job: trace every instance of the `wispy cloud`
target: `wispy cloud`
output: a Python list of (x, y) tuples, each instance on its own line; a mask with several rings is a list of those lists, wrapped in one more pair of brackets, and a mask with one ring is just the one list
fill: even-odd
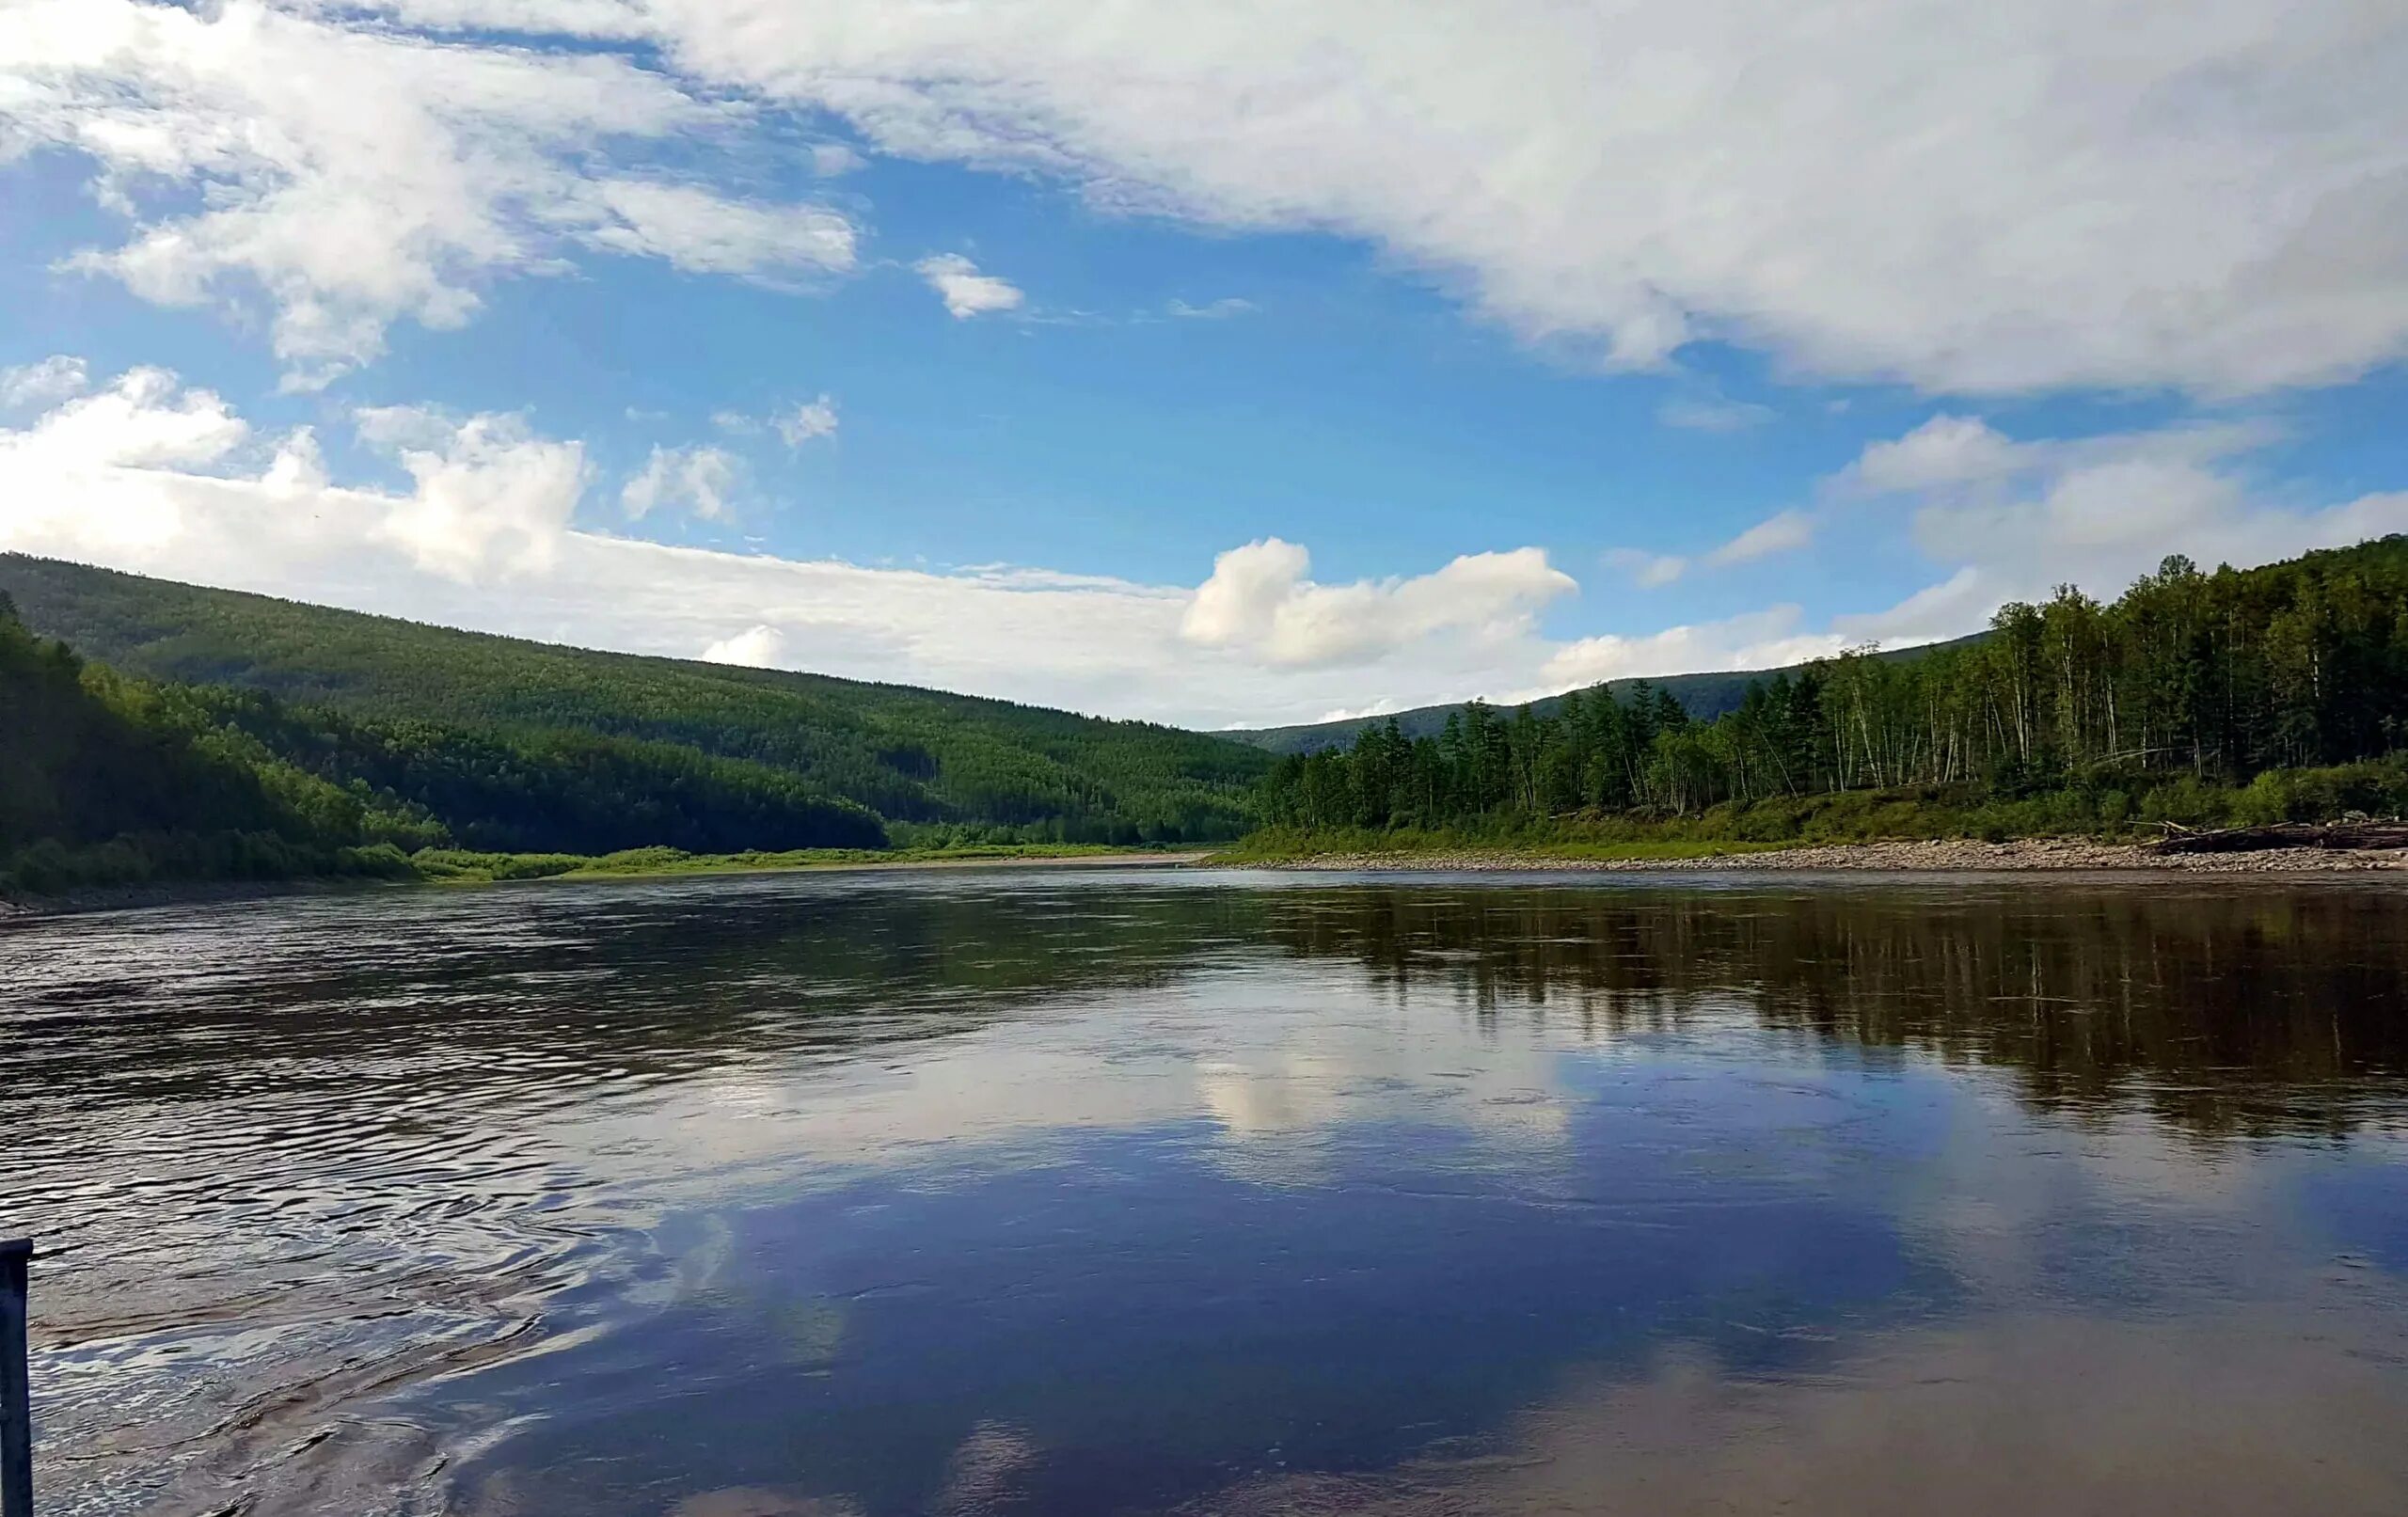
[(814, 400), (798, 404), (773, 418), (772, 424), (789, 449), (800, 448), (811, 440), (834, 436), (839, 429), (839, 418), (833, 399), (824, 391)]
[(1644, 589), (1657, 589), (1677, 582), (1688, 569), (1688, 559), (1674, 555), (1657, 555), (1637, 548), (1618, 547), (1607, 551), (1602, 557), (1606, 564), (1624, 575), (1634, 584)]
[(658, 509), (682, 510), (702, 520), (721, 520), (731, 514), (732, 497), (741, 476), (741, 466), (733, 455), (719, 448), (705, 445), (677, 448), (654, 447), (643, 468), (626, 481), (620, 495), (628, 518), (640, 520)]
[(1254, 313), (1258, 308), (1253, 302), (1242, 297), (1229, 296), (1218, 299), (1200, 305), (1194, 305), (1182, 299), (1173, 298), (1164, 308), (1166, 313), (1175, 318), (1196, 320), (1220, 320)]
[(1713, 433), (1730, 433), (1747, 430), (1771, 421), (1778, 415), (1771, 407), (1758, 403), (1735, 401), (1718, 395), (1675, 397), (1660, 404), (1656, 412), (1657, 419), (1667, 426)]
[(1744, 530), (1707, 554), (1703, 561), (1718, 567), (1744, 562), (1796, 550), (1811, 543), (1814, 533), (1814, 521), (1805, 514), (1795, 509), (1783, 511)]

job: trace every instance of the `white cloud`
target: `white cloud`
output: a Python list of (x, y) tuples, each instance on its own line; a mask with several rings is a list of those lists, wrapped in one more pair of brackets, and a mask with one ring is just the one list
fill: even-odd
[(615, 179), (594, 184), (589, 191), (606, 213), (579, 234), (589, 244), (622, 253), (658, 257), (687, 271), (752, 276), (848, 270), (855, 261), (855, 229), (845, 216), (821, 206), (757, 205), (729, 201), (693, 185)]
[(1368, 663), (1441, 632), (1463, 631), (1497, 642), (1528, 636), (1538, 608), (1578, 587), (1536, 547), (1462, 556), (1432, 574), (1407, 578), (1324, 586), (1307, 579), (1310, 556), (1299, 545), (1270, 537), (1218, 555), (1212, 576), (1197, 591), (1181, 624), (1181, 636), (1199, 646), (1253, 649), (1274, 666), (1323, 667)]
[[(1811, 542), (1814, 529), (1812, 517), (1791, 509), (1766, 519), (1708, 552), (1696, 561), (1711, 567), (1722, 567), (1794, 550)], [(1603, 556), (1606, 564), (1624, 574), (1640, 589), (1657, 589), (1678, 582), (1686, 576), (1693, 561), (1685, 556), (1654, 554), (1641, 549), (1620, 547), (1608, 550)]]
[(1375, 695), (1406, 706), (1528, 684), (1554, 648), (1529, 625), (1536, 606), (1573, 588), (1535, 552), (1476, 555), (1418, 578), (1327, 587), (1305, 583), (1301, 549), (1291, 577), (1276, 577), (1258, 620), (1224, 621), (1227, 641), (1193, 641), (1194, 606), (1223, 592), (1010, 566), (932, 572), (682, 548), (577, 528), (590, 472), (580, 444), (534, 436), (519, 419), (388, 406), (352, 414), (360, 442), (401, 462), (408, 485), (388, 490), (333, 480), (309, 431), (262, 436), (215, 396), (154, 369), (124, 374), (0, 436), (0, 547), (510, 635), (679, 657), (756, 656), (775, 665), (1206, 727), (1300, 719)]
[[(295, 377), (315, 381), (375, 356), (393, 320), (465, 321), (494, 275), (556, 270), (563, 254), (596, 245), (756, 278), (850, 266), (850, 224), (825, 207), (767, 205), (640, 170), (722, 150), (798, 155), (822, 174), (853, 165), (848, 144), (792, 144), (783, 111), (834, 114), (872, 151), (1074, 181), (1102, 209), (1165, 213), (1227, 229), (1324, 230), (1367, 241), (1531, 339), (1591, 347), (1611, 363), (1648, 366), (1703, 337), (1767, 352), (1782, 372), (1906, 381), (1941, 393), (2167, 386), (2210, 394), (2344, 380), (2408, 354), (2408, 32), (2389, 0), (2285, 8), (2253, 0), (2134, 0), (2107, 23), (2080, 0), (1993, 8), (1972, 21), (1953, 0), (1872, 0), (1837, 14), (1765, 0), (1709, 7), (1562, 5), (1556, 0), (1194, 6), (1164, 0), (831, 0), (806, 7), (711, 0), (226, 0), (197, 9), (120, 0), (17, 0), (0, 12), (0, 158), (50, 145), (89, 155), (103, 198), (133, 215), (131, 238), (87, 260), (155, 301), (264, 300)], [(933, 261), (957, 316), (1016, 308), (1020, 292), (952, 254)], [(1733, 408), (1672, 404), (1668, 420), (1728, 424)], [(494, 40), (497, 31), (587, 43), (541, 51)]]
[(824, 143), (812, 146), (807, 151), (814, 174), (823, 178), (832, 178), (858, 171), (867, 166), (868, 159), (854, 148), (841, 143)]
[(2063, 581), (2110, 599), (2170, 553), (2182, 553), (2204, 564), (2252, 565), (2408, 529), (2408, 493), (2370, 494), (2337, 505), (2308, 506), (2262, 495), (2248, 473), (2249, 456), (2280, 435), (2252, 422), (2179, 425), (2144, 432), (2068, 439), (2017, 440), (1976, 419), (1941, 415), (1896, 440), (1873, 443), (1831, 482), (1838, 494), (1870, 496), (1907, 507), (1914, 544), (1946, 577), (1883, 612), (1839, 617), (1833, 626), (1849, 637), (1921, 641), (1975, 630), (2004, 599), (2039, 599)]
[(10, 409), (45, 404), (82, 393), (89, 386), (87, 366), (81, 358), (55, 355), (37, 363), (0, 370), (0, 406)]
[(1326, 712), (1543, 694), (1611, 677), (1786, 664), (1874, 638), (1894, 645), (1977, 628), (2002, 596), (2042, 593), (2060, 577), (2110, 595), (2169, 549), (2244, 564), (2408, 527), (2408, 494), (2378, 495), (2322, 508), (2262, 500), (2246, 486), (2250, 428), (2174, 429), (2116, 438), (2008, 440), (2018, 462), (2008, 480), (1856, 502), (1855, 511), (1906, 515), (1937, 571), (1933, 586), (1888, 609), (1810, 624), (1796, 607), (1564, 642), (1542, 635), (1538, 613), (1576, 588), (1535, 548), (1465, 556), (1423, 576), (1320, 585), (1304, 547), (1270, 538), (1225, 552), (1196, 588), (1007, 566), (932, 572), (681, 548), (578, 528), (591, 472), (579, 443), (535, 436), (522, 419), (398, 406), (355, 412), (350, 422), (363, 444), (398, 461), (408, 483), (386, 489), (333, 480), (309, 430), (263, 436), (215, 395), (147, 368), (114, 377), (0, 435), (0, 546), (527, 638), (683, 657), (706, 655), (1202, 727), (1306, 720)]
[(1221, 297), (1200, 306), (1175, 297), (1164, 307), (1166, 313), (1176, 318), (1198, 320), (1221, 320), (1252, 313), (1258, 308), (1252, 302), (1241, 297)]
[(1815, 528), (1813, 518), (1795, 509), (1782, 511), (1744, 530), (1705, 556), (1708, 565), (1726, 566), (1788, 552), (1803, 547), (1812, 541)]
[(1203, 6), (1144, 0), (849, 0), (795, 8), (653, 0), (646, 9), (677, 69), (713, 82), (845, 117), (880, 152), (1070, 178), (1105, 208), (1168, 213), (1226, 228), (1327, 230), (1369, 240), (1530, 337), (1592, 343), (1612, 362), (1649, 365), (1703, 336), (1769, 352), (1782, 370), (1979, 394), (2083, 385), (2235, 391), (2342, 380), (2408, 353), (2408, 31), (2391, 0), (2283, 8), (2258, 0), (2138, 0), (2105, 18), (2082, 0), (2038, 0), (1971, 13), (1953, 0), (1874, 0), (1839, 11), (1766, 0), (1710, 6), (1567, 6), (1554, 0)]
[(1608, 565), (1626, 575), (1635, 585), (1646, 589), (1661, 588), (1676, 582), (1687, 572), (1688, 561), (1683, 556), (1652, 554), (1643, 550), (1626, 547), (1617, 547), (1607, 551), (1602, 557)]
[[(465, 584), (539, 574), (556, 566), (563, 534), (583, 490), (586, 473), (581, 445), (536, 439), (515, 417), (483, 415), (454, 424), (432, 413), (416, 413), (406, 433), (420, 440), (396, 446), (396, 455), (416, 484), (410, 495), (384, 500), (381, 517), (370, 526), (370, 540), (397, 546), (420, 569)], [(295, 474), (295, 482), (316, 485), (325, 479), (312, 452), (312, 467)], [(378, 413), (391, 428), (395, 412)], [(388, 429), (388, 438), (406, 435)]]
[(777, 628), (765, 624), (756, 624), (744, 631), (710, 643), (701, 654), (703, 661), (757, 668), (777, 668), (784, 656), (784, 637)]
[(362, 411), (355, 419), (362, 442), (395, 458), (414, 482), (406, 494), (331, 485), (313, 435), (307, 427), (267, 442), (211, 391), (185, 388), (166, 371), (137, 368), (92, 393), (68, 401), (23, 430), (0, 430), (0, 545), (214, 582), (302, 588), (287, 577), (312, 564), (329, 574), (328, 589), (379, 577), (468, 586), (551, 570), (584, 480), (581, 447), (534, 438), (515, 417), (480, 416), (458, 421), (417, 407)]
[(1521, 700), (1614, 679), (1699, 672), (1780, 667), (1832, 655), (1850, 645), (1840, 634), (1800, 632), (1801, 610), (1793, 604), (1715, 622), (1679, 625), (1648, 635), (1608, 635), (1579, 640), (1558, 648), (1542, 667), (1538, 682), (1512, 698)]
[(824, 391), (815, 399), (792, 404), (763, 418), (729, 408), (712, 413), (711, 424), (721, 432), (739, 436), (754, 436), (767, 430), (774, 430), (789, 449), (799, 449), (811, 441), (837, 435), (841, 419), (833, 397)]
[(1934, 417), (1900, 438), (1868, 445), (1842, 478), (1846, 484), (1869, 493), (1908, 492), (1999, 480), (2018, 472), (2025, 454), (2006, 437), (1978, 419), (1942, 414)]
[(621, 490), (621, 503), (630, 518), (641, 519), (658, 508), (682, 509), (700, 519), (721, 520), (731, 514), (731, 498), (741, 474), (735, 456), (709, 445), (666, 448), (655, 445), (643, 469), (628, 479)]
[(773, 419), (773, 426), (789, 448), (799, 448), (811, 440), (833, 436), (839, 429), (839, 418), (832, 397), (823, 392), (816, 400), (802, 403)]
[[(462, 40), (435, 40), (347, 18), (346, 7), (232, 0), (199, 9), (110, 0), (22, 0), (0, 10), (0, 159), (40, 145), (85, 154), (103, 202), (130, 218), (128, 240), (81, 254), (76, 265), (118, 277), (141, 297), (166, 305), (263, 302), (292, 384), (317, 385), (380, 354), (388, 324), (405, 317), (437, 327), (467, 321), (494, 275), (555, 272), (578, 245), (661, 258), (689, 270), (767, 277), (850, 267), (853, 229), (841, 214), (821, 207), (763, 205), (725, 198), (702, 186), (611, 173), (612, 155), (672, 140), (696, 148), (735, 142), (747, 128), (747, 111), (605, 52), (549, 53)], [(513, 24), (541, 10), (568, 31), (602, 30), (626, 8), (460, 0), (387, 8), (435, 24)]]
[(925, 258), (912, 266), (942, 298), (949, 313), (958, 320), (1019, 308), (1024, 302), (1024, 292), (1003, 278), (978, 273), (972, 260), (955, 253)]

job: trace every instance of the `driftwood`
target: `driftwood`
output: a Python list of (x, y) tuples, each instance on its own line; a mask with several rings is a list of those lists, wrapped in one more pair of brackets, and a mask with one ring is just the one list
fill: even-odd
[(2278, 848), (2373, 849), (2408, 848), (2408, 821), (2351, 820), (2332, 823), (2281, 823), (2208, 830), (2191, 830), (2167, 823), (2167, 835), (2148, 845), (2152, 851), (2162, 853), (2239, 852)]

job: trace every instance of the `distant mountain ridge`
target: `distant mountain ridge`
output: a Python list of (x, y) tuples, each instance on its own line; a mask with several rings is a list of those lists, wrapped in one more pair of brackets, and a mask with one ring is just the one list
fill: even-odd
[[(1396, 713), (1261, 729), (1230, 729), (1221, 735), (1277, 754), (1307, 753), (1349, 745), (1363, 730), (1395, 720), (1406, 737), (1436, 736), (1450, 717), (1470, 703), (1455, 703), (1420, 707)], [(1604, 689), (1623, 699), (1640, 684), (1672, 695), (1695, 720), (1709, 720), (1738, 708), (1749, 686), (1784, 673), (1794, 678), (1811, 665), (1801, 663), (1769, 669), (1699, 672), (1612, 680), (1582, 691)], [(1936, 650), (1965, 646), (1989, 635), (1980, 632), (1961, 639), (1881, 653), (1877, 657), (1912, 660)], [(1561, 694), (1527, 703), (1534, 715), (1548, 716), (1560, 707)], [(1523, 708), (1517, 705), (1497, 708), (1507, 716)]]

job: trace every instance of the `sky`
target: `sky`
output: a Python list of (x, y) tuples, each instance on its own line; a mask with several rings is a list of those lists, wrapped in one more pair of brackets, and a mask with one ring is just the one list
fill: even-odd
[(2172, 552), (2241, 566), (2408, 528), (2408, 18), (2397, 0), (1861, 1), (1843, 9), (1760, 0), (0, 0), (0, 548), (584, 646), (815, 671), (1206, 728), (1311, 720), (1476, 697), (1511, 701), (1624, 675), (1752, 667), (1959, 635), (2063, 582), (2107, 598)]

